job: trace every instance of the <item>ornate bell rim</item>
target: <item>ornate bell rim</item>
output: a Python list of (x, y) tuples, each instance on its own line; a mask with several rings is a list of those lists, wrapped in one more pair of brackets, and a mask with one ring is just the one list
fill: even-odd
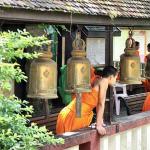
[(132, 50), (128, 49), (125, 51), (125, 55), (128, 56), (132, 56), (132, 57), (136, 56), (136, 50)]
[(86, 56), (86, 52), (83, 50), (73, 50), (71, 53), (72, 57), (85, 57)]
[(53, 55), (51, 51), (45, 52), (46, 51), (42, 51), (38, 58), (52, 58)]

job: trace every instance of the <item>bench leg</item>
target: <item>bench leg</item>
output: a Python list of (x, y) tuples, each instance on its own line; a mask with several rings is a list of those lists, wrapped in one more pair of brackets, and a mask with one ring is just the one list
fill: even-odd
[(120, 113), (120, 100), (117, 98), (115, 98), (115, 102), (116, 110), (116, 115), (119, 115)]

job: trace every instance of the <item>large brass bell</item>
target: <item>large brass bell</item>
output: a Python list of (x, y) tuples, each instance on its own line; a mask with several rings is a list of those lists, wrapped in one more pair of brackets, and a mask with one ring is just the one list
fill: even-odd
[(80, 34), (81, 33), (77, 32), (76, 38), (73, 43), (73, 47), (72, 56), (67, 62), (67, 85), (66, 90), (70, 92), (75, 93), (76, 91), (81, 92), (89, 92), (91, 90), (90, 79), (90, 61), (85, 57), (86, 55), (85, 48), (85, 44), (83, 40), (81, 39)]
[[(150, 79), (150, 58), (148, 59), (147, 60), (145, 68), (145, 77), (146, 79)], [(148, 54), (148, 56), (149, 56), (149, 55)]]
[(81, 38), (80, 32), (77, 32), (75, 40), (73, 42), (73, 47), (72, 56), (67, 62), (67, 85), (66, 90), (68, 91), (76, 94), (76, 115), (77, 117), (81, 117), (81, 93), (84, 92), (89, 92), (91, 91), (90, 78), (90, 61), (84, 56), (86, 56), (85, 47), (85, 43)]
[(133, 35), (132, 31), (130, 29), (129, 33), (129, 37), (126, 41), (126, 44), (125, 53), (120, 56), (120, 82), (126, 84), (141, 84), (140, 71), (140, 57), (138, 56), (136, 56), (135, 41), (132, 37)]
[(29, 72), (28, 86), (27, 93), (27, 97), (32, 98), (50, 99), (57, 98), (57, 67), (56, 62), (55, 62), (50, 58), (52, 58), (52, 54), (49, 46), (48, 51), (43, 51), (42, 53), (38, 58), (33, 60), (30, 65)]

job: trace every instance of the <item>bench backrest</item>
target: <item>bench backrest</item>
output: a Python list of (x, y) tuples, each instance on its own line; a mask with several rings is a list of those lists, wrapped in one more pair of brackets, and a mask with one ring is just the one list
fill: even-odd
[(144, 103), (145, 98), (146, 100), (147, 93), (141, 93), (139, 94), (131, 95), (127, 97), (123, 98), (120, 99), (124, 101), (123, 102), (125, 105), (127, 110), (127, 114), (130, 115), (138, 113), (142, 111), (142, 107)]
[(53, 132), (54, 133), (55, 133), (56, 127), (57, 118), (59, 113), (53, 113), (55, 114), (50, 114), (47, 118), (44, 116), (32, 118), (31, 117), (30, 121), (35, 123), (39, 126), (46, 126), (46, 127), (48, 130)]

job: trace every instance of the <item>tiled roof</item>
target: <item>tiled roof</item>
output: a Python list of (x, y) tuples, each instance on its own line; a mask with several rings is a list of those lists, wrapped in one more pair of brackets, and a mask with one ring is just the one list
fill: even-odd
[(117, 17), (125, 17), (144, 18), (150, 18), (150, 0), (0, 0), (0, 7), (13, 8), (17, 8), (34, 10), (45, 11), (61, 12), (68, 13), (66, 12), (71, 12), (75, 14), (78, 13), (82, 14), (97, 15), (112, 16), (112, 17), (117, 15)]

